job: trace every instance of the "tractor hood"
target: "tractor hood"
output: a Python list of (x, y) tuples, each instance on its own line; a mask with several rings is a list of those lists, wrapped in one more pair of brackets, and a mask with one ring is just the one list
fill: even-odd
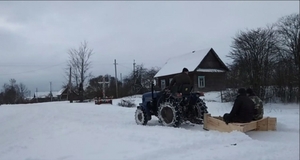
[[(152, 92), (146, 92), (148, 93), (144, 93), (142, 97), (142, 102), (143, 106), (147, 106), (145, 105), (150, 101), (152, 101)], [(153, 98), (155, 98), (159, 96), (160, 96), (161, 92), (159, 91), (154, 91), (153, 94)]]
[[(147, 97), (152, 98), (152, 92), (147, 92), (143, 94), (143, 98), (149, 98)], [(156, 98), (157, 96), (160, 92), (161, 91), (154, 91), (153, 94), (153, 98)]]

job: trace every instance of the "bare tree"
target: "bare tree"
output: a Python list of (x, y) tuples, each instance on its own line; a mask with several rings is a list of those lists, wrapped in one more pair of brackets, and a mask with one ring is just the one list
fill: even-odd
[(278, 42), (274, 31), (272, 27), (268, 27), (266, 28), (261, 28), (255, 29), (240, 33), (234, 39), (232, 47), (232, 51), (230, 52), (228, 57), (232, 58), (234, 63), (237, 70), (237, 75), (240, 80), (244, 81), (244, 86), (252, 87), (255, 91), (261, 98), (265, 98), (265, 91), (266, 87), (270, 84), (270, 79), (271, 69), (275, 66), (276, 56), (279, 52)]
[[(91, 65), (90, 58), (93, 54), (93, 50), (88, 48), (87, 42), (85, 40), (84, 43), (83, 41), (78, 49), (73, 49), (75, 48), (70, 49), (68, 53), (69, 55), (69, 64), (68, 64), (72, 69), (72, 74), (71, 72), (72, 77), (74, 80), (76, 85), (77, 85), (82, 82), (85, 82), (86, 78), (90, 77), (90, 73), (88, 73), (89, 68), (90, 70)], [(69, 75), (69, 72), (67, 72), (68, 74), (66, 75)]]
[(226, 84), (227, 88), (237, 88), (242, 87), (246, 84), (249, 84), (250, 82), (248, 78), (248, 77), (247, 73), (243, 72), (240, 72), (241, 68), (245, 68), (247, 66), (243, 63), (236, 62), (232, 64), (227, 64), (227, 65), (231, 71), (226, 74)]
[[(72, 70), (71, 76), (76, 86), (80, 86), (79, 89), (79, 91), (83, 91), (83, 86), (86, 79), (91, 76), (91, 73), (88, 73), (89, 68), (90, 70), (91, 65), (90, 58), (93, 54), (93, 50), (88, 48), (87, 42), (85, 40), (80, 46), (78, 49), (73, 49), (75, 48), (70, 49), (68, 53), (69, 55), (69, 67), (71, 67), (71, 72)], [(69, 73), (67, 72), (68, 74), (66, 75), (69, 75)], [(80, 96), (83, 97), (83, 95)]]
[[(291, 14), (289, 15), (281, 18), (275, 23), (278, 36), (280, 40), (281, 48), (281, 64), (285, 64), (285, 66), (281, 66), (287, 69), (283, 70), (287, 76), (284, 77), (288, 78), (288, 82), (284, 83), (283, 87), (287, 86), (289, 91), (289, 96), (288, 94), (289, 100), (287, 101), (292, 101), (293, 97), (298, 97), (297, 101), (299, 102), (300, 92), (300, 77), (299, 79), (300, 71), (300, 18), (299, 14)], [(293, 95), (294, 92), (296, 87), (298, 87), (298, 93), (297, 93)]]
[(18, 85), (16, 84), (16, 80), (14, 79), (10, 79), (9, 84), (6, 83), (3, 85), (4, 95), (3, 97), (4, 103), (9, 104), (15, 104), (17, 102), (19, 94), (18, 96)]
[(4, 103), (4, 92), (0, 92), (0, 105)]
[(24, 101), (24, 99), (28, 97), (30, 94), (30, 92), (27, 88), (23, 83), (21, 83), (18, 85), (18, 89), (19, 97), (20, 101)]
[(300, 59), (300, 50), (299, 46), (300, 40), (299, 42), (300, 36), (300, 18), (299, 14), (293, 14), (280, 18), (276, 24), (277, 33), (278, 33), (281, 43), (282, 50), (284, 51), (283, 54), (284, 52), (283, 56), (287, 57), (292, 60), (294, 64), (298, 67), (299, 67)]
[(144, 67), (143, 64), (139, 64), (141, 65), (137, 65), (135, 71), (130, 73), (130, 74), (123, 79), (123, 86), (122, 90), (123, 94), (124, 92), (128, 94), (128, 95), (141, 94), (146, 92), (150, 90), (152, 80), (153, 80), (155, 74), (158, 72), (159, 68), (157, 67), (153, 67), (149, 69)]
[(6, 82), (3, 86), (3, 92), (1, 92), (0, 103), (13, 104), (21, 103), (25, 102), (25, 98), (30, 95), (30, 92), (25, 85), (26, 84), (20, 83), (19, 85), (17, 84), (15, 79), (10, 79), (9, 83), (7, 84)]
[(142, 64), (138, 69), (139, 73), (140, 73), (139, 77), (141, 82), (141, 86), (144, 88), (148, 89), (148, 91), (151, 87), (151, 84), (153, 80), (155, 75), (159, 70), (159, 68), (155, 67), (149, 68), (151, 69), (145, 68), (144, 68)]

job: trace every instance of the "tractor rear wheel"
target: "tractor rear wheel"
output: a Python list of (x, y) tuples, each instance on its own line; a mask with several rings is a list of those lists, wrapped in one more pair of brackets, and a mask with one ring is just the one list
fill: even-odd
[(207, 113), (208, 113), (207, 107), (205, 102), (201, 99), (199, 98), (197, 101), (195, 106), (194, 107), (195, 111), (196, 109), (196, 118), (203, 121), (204, 119), (204, 114)]

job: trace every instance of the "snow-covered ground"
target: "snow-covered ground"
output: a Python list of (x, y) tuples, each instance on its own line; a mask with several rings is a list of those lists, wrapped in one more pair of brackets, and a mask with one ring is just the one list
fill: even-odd
[[(299, 160), (299, 106), (296, 104), (285, 105), (281, 104), (267, 104), (265, 107), (265, 116), (277, 116), (277, 131), (243, 133), (239, 132), (223, 133), (215, 131), (204, 131), (201, 126), (194, 126), (184, 125), (180, 128), (176, 128), (160, 126), (155, 117), (151, 120), (147, 126), (140, 126), (135, 124), (134, 117), (135, 108), (126, 108), (117, 106), (118, 100), (114, 100), (113, 105), (96, 105), (93, 103), (78, 103), (60, 102), (20, 105), (4, 105), (0, 106), (0, 160), (166, 160), (170, 159), (175, 160), (231, 160), (235, 159), (252, 160)], [(231, 109), (231, 103), (219, 103), (217, 94), (207, 93), (206, 99), (209, 112), (213, 115), (222, 115)], [(140, 96), (137, 96), (135, 103), (141, 102)]]

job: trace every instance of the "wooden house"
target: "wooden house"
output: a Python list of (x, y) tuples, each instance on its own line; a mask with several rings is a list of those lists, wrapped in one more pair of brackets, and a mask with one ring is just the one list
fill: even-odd
[(62, 89), (58, 91), (57, 95), (59, 100), (68, 100), (68, 88), (67, 87), (63, 87)]
[(219, 91), (225, 89), (226, 85), (225, 84), (226, 73), (229, 69), (223, 62), (212, 48), (208, 48), (210, 49), (206, 49), (195, 51), (189, 53), (174, 57), (169, 59), (165, 64), (157, 73), (154, 77), (156, 80), (158, 86), (162, 89), (169, 85), (172, 79), (176, 74), (180, 73), (185, 66), (189, 71), (189, 75), (192, 80), (194, 84), (194, 91), (205, 91), (203, 92), (211, 91)]

